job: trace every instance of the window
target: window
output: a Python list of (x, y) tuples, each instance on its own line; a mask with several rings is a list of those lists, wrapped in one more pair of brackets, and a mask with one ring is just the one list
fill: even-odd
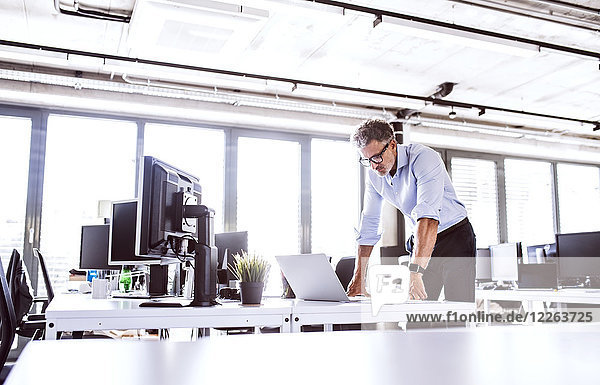
[(358, 219), (359, 180), (359, 174), (356, 152), (348, 141), (340, 141), (313, 139), (311, 145), (311, 233), (312, 253), (324, 253), (331, 257), (334, 261), (342, 257), (356, 255), (355, 229)]
[(547, 162), (511, 159), (505, 159), (505, 172), (508, 242), (523, 242), (527, 244), (538, 244), (554, 242), (552, 186), (551, 164)]
[(560, 232), (565, 233), (594, 231), (600, 230), (600, 168), (592, 166), (586, 166), (567, 164), (557, 164), (558, 196), (560, 220)]
[(496, 172), (496, 161), (471, 158), (452, 157), (451, 162), (451, 168), (453, 184), (459, 200), (464, 204), (467, 210), (469, 219), (472, 223), (476, 235), (477, 247), (482, 248), (486, 248), (490, 245), (494, 245), (499, 243), (498, 229), (498, 202)]
[[(48, 120), (44, 183), (43, 188), (42, 217), (40, 240), (40, 248), (46, 258), (51, 278), (57, 292), (64, 290), (69, 269), (78, 267), (81, 230), (81, 225), (98, 224), (104, 221), (98, 217), (98, 201), (133, 199), (135, 195), (136, 153), (137, 127), (135, 123), (93, 118), (51, 115)], [(37, 286), (43, 290), (44, 286), (42, 282)]]
[(22, 256), (23, 254), (25, 217), (26, 211), (31, 130), (31, 120), (26, 118), (17, 118), (0, 116), (0, 165), (0, 175), (2, 175), (2, 198), (0, 202), (0, 254), (5, 271), (13, 249), (17, 249)]
[(224, 175), (225, 139), (223, 130), (204, 129), (192, 127), (151, 124), (146, 124), (144, 134), (144, 155), (149, 155), (157, 158), (177, 168), (190, 173), (199, 178), (202, 189), (202, 204), (215, 210), (215, 232), (222, 232), (224, 228)]
[(237, 231), (248, 231), (249, 251), (253, 251), (267, 258), (271, 263), (271, 273), (265, 289), (265, 295), (281, 295), (281, 278), (275, 255), (297, 254), (300, 250), (300, 143), (291, 141), (240, 137), (238, 143), (237, 212)]

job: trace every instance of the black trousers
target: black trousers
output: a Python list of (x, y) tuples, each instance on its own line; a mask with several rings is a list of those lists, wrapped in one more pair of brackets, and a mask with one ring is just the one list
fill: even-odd
[[(444, 287), (445, 299), (450, 301), (475, 302), (475, 265), (476, 247), (474, 230), (467, 218), (452, 227), (439, 233), (429, 264), (423, 275), (423, 280), (428, 300), (437, 300)], [(411, 236), (407, 242), (407, 250), (412, 253), (414, 236)]]

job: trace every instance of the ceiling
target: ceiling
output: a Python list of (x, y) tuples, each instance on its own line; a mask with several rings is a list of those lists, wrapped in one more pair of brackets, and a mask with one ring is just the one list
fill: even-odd
[[(203, 67), (397, 94), (428, 97), (444, 82), (455, 83), (453, 91), (443, 99), (451, 102), (480, 105), (590, 121), (600, 121), (600, 1), (520, 1), (364, 0), (352, 2), (348, 8), (308, 1), (178, 0), (88, 0), (77, 3), (81, 9), (91, 9), (100, 14), (130, 18), (129, 22), (112, 21), (59, 13), (52, 0), (3, 0), (0, 5), (0, 40), (170, 63)], [(446, 117), (451, 107), (396, 97), (374, 97), (371, 101), (365, 93), (344, 91), (287, 82), (274, 82), (221, 75), (222, 82), (226, 78), (248, 83), (248, 90), (260, 83), (262, 93), (303, 97), (307, 95), (325, 100), (398, 109), (407, 108)], [(490, 108), (480, 117), (480, 109), (457, 107), (457, 119), (562, 129), (598, 138), (600, 133), (590, 126), (509, 113), (496, 113)], [(457, 38), (452, 30), (424, 24), (411, 24), (396, 18), (384, 16), (378, 24), (369, 9), (417, 17), (580, 50), (577, 54), (499, 39), (489, 42), (491, 38), (471, 33)], [(26, 60), (5, 54), (13, 49), (0, 44), (0, 63), (17, 62), (38, 68), (54, 65), (47, 58), (59, 55), (30, 49)], [(120, 71), (108, 67), (106, 59), (97, 65), (71, 54), (68, 62), (55, 66), (70, 70), (81, 70), (114, 75)], [(184, 82), (177, 69), (169, 69), (158, 75), (148, 72), (147, 78)], [(73, 1), (57, 0), (60, 8), (67, 12), (75, 10)], [(189, 78), (190, 83), (209, 84), (205, 74), (203, 80)], [(352, 6), (362, 6), (367, 12), (352, 10)], [(135, 78), (139, 80), (145, 75), (140, 71)]]

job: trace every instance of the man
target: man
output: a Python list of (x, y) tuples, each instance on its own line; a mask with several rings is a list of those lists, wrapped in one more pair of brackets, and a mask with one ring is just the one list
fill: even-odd
[(368, 259), (373, 248), (380, 238), (379, 229), (382, 204), (384, 199), (401, 211), (412, 223), (413, 233), (407, 243), (407, 250), (411, 252), (410, 269), (410, 299), (437, 300), (443, 287), (446, 300), (473, 302), (475, 285), (475, 236), (464, 206), (458, 199), (440, 156), (434, 150), (419, 144), (399, 145), (394, 138), (392, 126), (382, 120), (367, 120), (352, 135), (352, 141), (361, 154), (360, 163), (369, 168), (364, 199), (364, 204), (358, 237), (358, 250), (356, 268), (348, 290), (349, 296), (363, 294)]

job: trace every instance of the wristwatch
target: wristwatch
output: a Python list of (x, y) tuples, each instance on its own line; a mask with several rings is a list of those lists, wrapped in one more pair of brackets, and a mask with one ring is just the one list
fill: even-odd
[(410, 263), (408, 267), (410, 272), (413, 273), (418, 273), (423, 274), (425, 271), (425, 269), (419, 265), (414, 263)]

